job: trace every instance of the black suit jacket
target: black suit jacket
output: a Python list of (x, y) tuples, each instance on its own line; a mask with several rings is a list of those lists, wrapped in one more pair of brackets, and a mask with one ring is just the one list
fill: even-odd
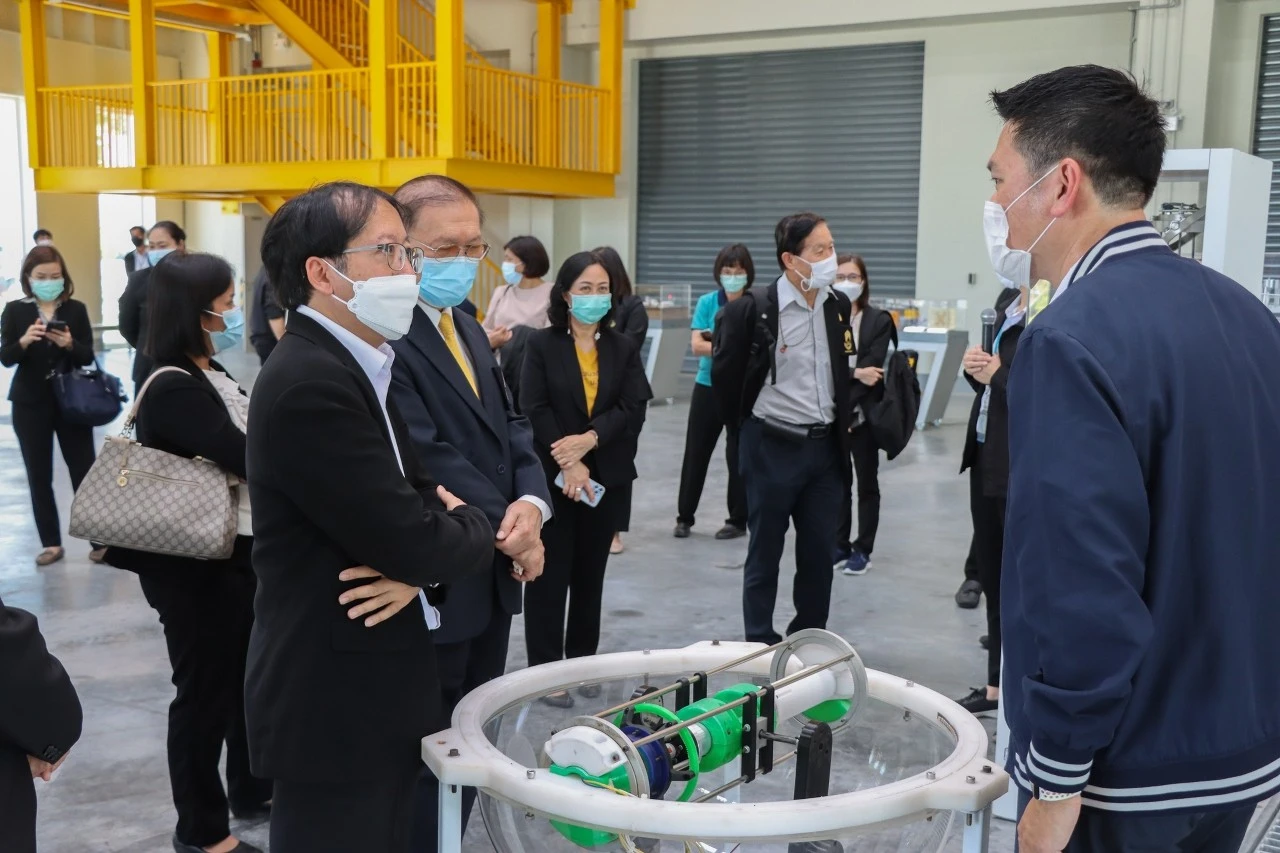
[(596, 431), (600, 445), (582, 459), (593, 479), (609, 489), (625, 485), (636, 479), (635, 459), (640, 428), (643, 423), (647, 402), (652, 396), (635, 343), (613, 329), (601, 329), (597, 342), (599, 385), (593, 410), (589, 413), (573, 337), (569, 330), (550, 327), (530, 334), (526, 347), (521, 383), (521, 410), (532, 423), (538, 452), (550, 483), (561, 473), (551, 454), (550, 445), (564, 436)]
[(52, 373), (61, 372), (94, 363), (92, 330), (86, 307), (79, 300), (69, 299), (62, 302), (55, 311), (55, 319), (66, 322), (73, 338), (71, 350), (64, 350), (49, 340), (36, 341), (24, 350), (19, 341), (39, 316), (39, 307), (33, 298), (10, 302), (0, 316), (0, 365), (18, 368), (12, 379), (8, 398), (11, 402), (38, 405), (54, 405), (56, 401), (50, 377)]
[(147, 304), (153, 267), (148, 267), (129, 274), (126, 287), (118, 302), (119, 312), (119, 328), (122, 335), (135, 352), (132, 377), (136, 385), (140, 386), (152, 370), (153, 361), (145, 351), (148, 331)]
[[(724, 422), (736, 428), (751, 415), (764, 383), (772, 380), (778, 331), (778, 287), (792, 284), (776, 282), (763, 289), (753, 289), (723, 308), (716, 324), (712, 368), (712, 389)], [(822, 304), (831, 362), (838, 431), (847, 446), (852, 414), (851, 373), (848, 360), (855, 352), (850, 324), (851, 304), (847, 297), (832, 289)], [(850, 465), (846, 454), (844, 460), (846, 468)]]
[[(894, 331), (894, 323), (891, 313), (868, 305), (858, 318), (859, 326), (858, 343), (856, 357), (856, 368), (875, 367), (884, 368)], [(853, 408), (862, 405), (868, 408), (883, 399), (885, 391), (883, 380), (873, 386), (868, 386), (855, 379), (850, 384), (850, 398)]]
[[(982, 482), (984, 494), (990, 497), (1007, 497), (1009, 470), (1009, 414), (1007, 390), (1008, 380), (1020, 337), (1026, 327), (1025, 319), (1001, 334), (998, 349), (1001, 365), (992, 378), (982, 463)], [(969, 420), (962, 460), (961, 473), (973, 466), (978, 451), (977, 426), (983, 394), (986, 388), (966, 373), (965, 377), (976, 393)], [(1021, 296), (1018, 289), (1006, 288), (999, 296), (995, 306), (998, 318), (996, 327), (998, 333), (1004, 322), (1006, 308)]]
[[(451, 312), (460, 343), (469, 354), (480, 391), (478, 399), (429, 315), (419, 306), (408, 335), (392, 345), (396, 353), (391, 392), (421, 462), (432, 477), (465, 502), (483, 511), (496, 532), (510, 504), (524, 495), (532, 495), (550, 506), (551, 500), (528, 420), (516, 413), (484, 331), (473, 318), (458, 310)], [(513, 615), (521, 611), (523, 586), (510, 575), (511, 559), (495, 549), (491, 572), (480, 572), (452, 584), (441, 610), (442, 624), (433, 637), (439, 643), (461, 642), (479, 636), (487, 627), (494, 607)]]
[(422, 587), (448, 583), (491, 568), (494, 532), (481, 509), (467, 506), (447, 513), (421, 468), (392, 401), (387, 406), (404, 469), (402, 473), (375, 390), (353, 355), (319, 323), (301, 312), (291, 312), (287, 332), (255, 382), (248, 432), (248, 470), (254, 525), (253, 564), (259, 582), (246, 674), (246, 709), (252, 770), (258, 777), (327, 783), (389, 778), (419, 754), (421, 738), (443, 726), (432, 638), (420, 606), (412, 605), (373, 629), (348, 618), (337, 597), (352, 585), (338, 581), (340, 571), (364, 564), (392, 579)]
[(611, 327), (631, 340), (639, 350), (646, 338), (649, 325), (649, 318), (642, 298), (633, 294), (620, 300), (614, 310)]
[(124, 257), (124, 263), (126, 267), (126, 275), (132, 275), (136, 270), (137, 254), (136, 249), (131, 249)]

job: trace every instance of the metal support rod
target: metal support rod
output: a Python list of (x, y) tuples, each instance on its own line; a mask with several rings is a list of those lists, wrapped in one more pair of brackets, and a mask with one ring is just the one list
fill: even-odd
[(767, 740), (792, 745), (796, 745), (799, 739), (792, 737), (778, 734), (765, 731), (767, 732), (761, 732), (761, 737)]
[(980, 812), (969, 815), (972, 819), (967, 821), (962, 836), (962, 853), (988, 853), (989, 847), (989, 833), (992, 807), (988, 807)]
[[(692, 802), (705, 802), (729, 790), (742, 784), (746, 781), (745, 777), (740, 777), (705, 794), (692, 800)], [(775, 760), (775, 768), (796, 757), (798, 752), (794, 750), (787, 753)]]

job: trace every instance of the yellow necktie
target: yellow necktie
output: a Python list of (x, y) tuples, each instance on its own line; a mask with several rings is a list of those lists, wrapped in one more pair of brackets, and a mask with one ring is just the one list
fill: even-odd
[(479, 397), (478, 387), (474, 375), (463, 354), (457, 337), (456, 330), (452, 317), (449, 313), (442, 313), (440, 317), (439, 330), (447, 346), (457, 362), (473, 392)]

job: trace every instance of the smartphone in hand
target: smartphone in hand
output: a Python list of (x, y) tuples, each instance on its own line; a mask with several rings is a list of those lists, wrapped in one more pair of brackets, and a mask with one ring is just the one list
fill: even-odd
[[(592, 508), (596, 507), (599, 503), (605, 491), (604, 487), (592, 479), (590, 482), (591, 488), (594, 493), (594, 499), (589, 499), (584, 491), (581, 502)], [(557, 477), (554, 483), (557, 487), (563, 489), (565, 481), (563, 471)]]
[(69, 328), (67, 322), (55, 319), (47, 322), (46, 325), (46, 331), (66, 332)]

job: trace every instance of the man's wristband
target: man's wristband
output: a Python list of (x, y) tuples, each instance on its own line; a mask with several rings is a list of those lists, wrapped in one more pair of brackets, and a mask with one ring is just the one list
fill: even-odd
[(1080, 796), (1080, 792), (1068, 793), (1063, 793), (1050, 791), (1043, 788), (1038, 785), (1033, 785), (1033, 794), (1035, 799), (1044, 802), (1055, 802), (1067, 800), (1075, 797)]

